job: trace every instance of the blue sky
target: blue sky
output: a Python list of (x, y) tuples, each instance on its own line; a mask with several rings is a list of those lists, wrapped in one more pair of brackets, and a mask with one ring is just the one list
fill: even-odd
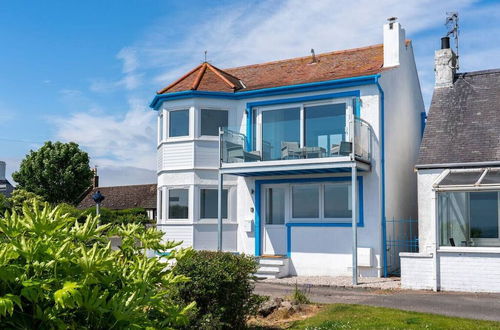
[(314, 47), (316, 53), (368, 45), (382, 42), (382, 25), (387, 17), (396, 15), (412, 40), (425, 102), (429, 104), (433, 86), (433, 54), (445, 32), (444, 21), (446, 11), (458, 10), (460, 18), (461, 72), (499, 67), (500, 50), (499, 37), (500, 3), (493, 1), (457, 0), (453, 1), (432, 1), (424, 0), (390, 1), (384, 0), (316, 1), (160, 1), (146, 0), (108, 1), (0, 1), (0, 39), (2, 43), (0, 55), (0, 160), (7, 161), (8, 175), (17, 168), (20, 161), (30, 149), (36, 149), (46, 140), (76, 141), (91, 155), (91, 164), (100, 166), (101, 182), (105, 185), (155, 182), (155, 117), (148, 104), (156, 91), (202, 61), (204, 50), (208, 50), (208, 61), (221, 68), (305, 55)]

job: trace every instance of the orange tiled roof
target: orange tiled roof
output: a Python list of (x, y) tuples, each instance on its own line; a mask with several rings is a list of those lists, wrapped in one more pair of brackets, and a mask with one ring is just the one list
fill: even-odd
[(312, 57), (308, 56), (226, 69), (222, 70), (206, 62), (201, 64), (173, 83), (158, 92), (160, 94), (191, 90), (226, 92), (235, 92), (308, 83), (375, 74), (383, 71), (383, 44), (326, 53), (316, 55), (316, 62), (312, 64)]

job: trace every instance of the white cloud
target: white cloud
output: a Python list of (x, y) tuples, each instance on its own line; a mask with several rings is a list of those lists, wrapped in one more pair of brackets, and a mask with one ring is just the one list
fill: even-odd
[(155, 169), (156, 152), (155, 147), (156, 132), (154, 111), (147, 111), (145, 104), (147, 104), (145, 100), (129, 99), (130, 109), (122, 116), (100, 115), (93, 115), (86, 112), (79, 112), (63, 118), (56, 118), (55, 123), (57, 131), (56, 137), (63, 141), (73, 141), (77, 143), (84, 149), (88, 151), (92, 159), (92, 164), (102, 166), (121, 166), (136, 167), (146, 169)]
[(118, 60), (122, 61), (122, 71), (123, 77), (116, 81), (111, 81), (104, 79), (94, 79), (91, 83), (90, 90), (94, 92), (111, 92), (121, 88), (130, 91), (135, 89), (140, 86), (142, 80), (143, 74), (137, 72), (139, 64), (138, 63), (137, 51), (131, 47), (125, 47), (120, 50), (116, 56)]

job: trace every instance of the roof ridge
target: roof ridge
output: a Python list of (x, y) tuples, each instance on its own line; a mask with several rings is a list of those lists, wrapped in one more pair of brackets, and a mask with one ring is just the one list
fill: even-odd
[(490, 69), (474, 71), (466, 72), (462, 72), (456, 73), (456, 76), (459, 77), (465, 77), (473, 75), (480, 75), (491, 74), (500, 73), (500, 68), (495, 68), (497, 69)]
[(157, 185), (157, 183), (150, 183), (146, 184), (132, 184), (128, 185), (110, 186), (104, 186), (94, 187), (93, 190), (103, 188), (114, 188), (131, 187), (148, 186), (153, 185)]
[[(306, 56), (297, 57), (265, 62), (239, 66), (227, 68), (223, 70), (233, 70), (251, 67), (255, 67), (284, 62), (287, 62), (293, 60), (299, 60), (304, 59), (311, 58), (311, 55)], [(331, 55), (336, 54), (342, 54), (352, 52), (380, 47), (384, 47), (382, 43), (378, 44), (366, 46), (342, 50), (339, 50), (321, 53), (315, 55), (317, 58), (323, 56)]]

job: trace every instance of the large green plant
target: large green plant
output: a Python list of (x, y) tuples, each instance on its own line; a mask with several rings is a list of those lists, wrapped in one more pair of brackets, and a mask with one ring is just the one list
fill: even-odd
[(80, 149), (77, 143), (69, 142), (71, 143), (52, 142), (48, 141), (41, 148), (36, 151), (31, 151), (21, 163), (18, 171), (12, 174), (13, 179), (18, 183), (18, 187), (34, 193), (41, 196), (47, 201), (51, 203), (60, 203), (64, 202), (72, 204), (76, 203), (81, 194), (90, 186), (93, 174), (89, 165), (89, 158), (88, 154)]
[[(0, 220), (0, 328), (78, 328), (101, 329), (134, 328), (161, 328), (178, 327), (187, 321), (187, 315), (195, 304), (175, 305), (169, 297), (172, 286), (188, 280), (185, 276), (174, 275), (168, 266), (157, 258), (147, 258), (146, 249), (165, 252), (175, 247), (174, 243), (161, 243), (162, 232), (136, 224), (123, 225), (110, 231), (107, 225), (100, 226), (98, 217), (89, 216), (83, 224), (68, 215), (63, 215), (59, 207), (51, 208), (47, 203), (40, 207), (36, 201), (31, 205), (25, 204), (21, 214), (7, 212)], [(112, 249), (107, 235), (117, 235), (121, 237), (121, 246), (117, 249)], [(165, 258), (183, 258), (184, 250), (174, 251)]]

